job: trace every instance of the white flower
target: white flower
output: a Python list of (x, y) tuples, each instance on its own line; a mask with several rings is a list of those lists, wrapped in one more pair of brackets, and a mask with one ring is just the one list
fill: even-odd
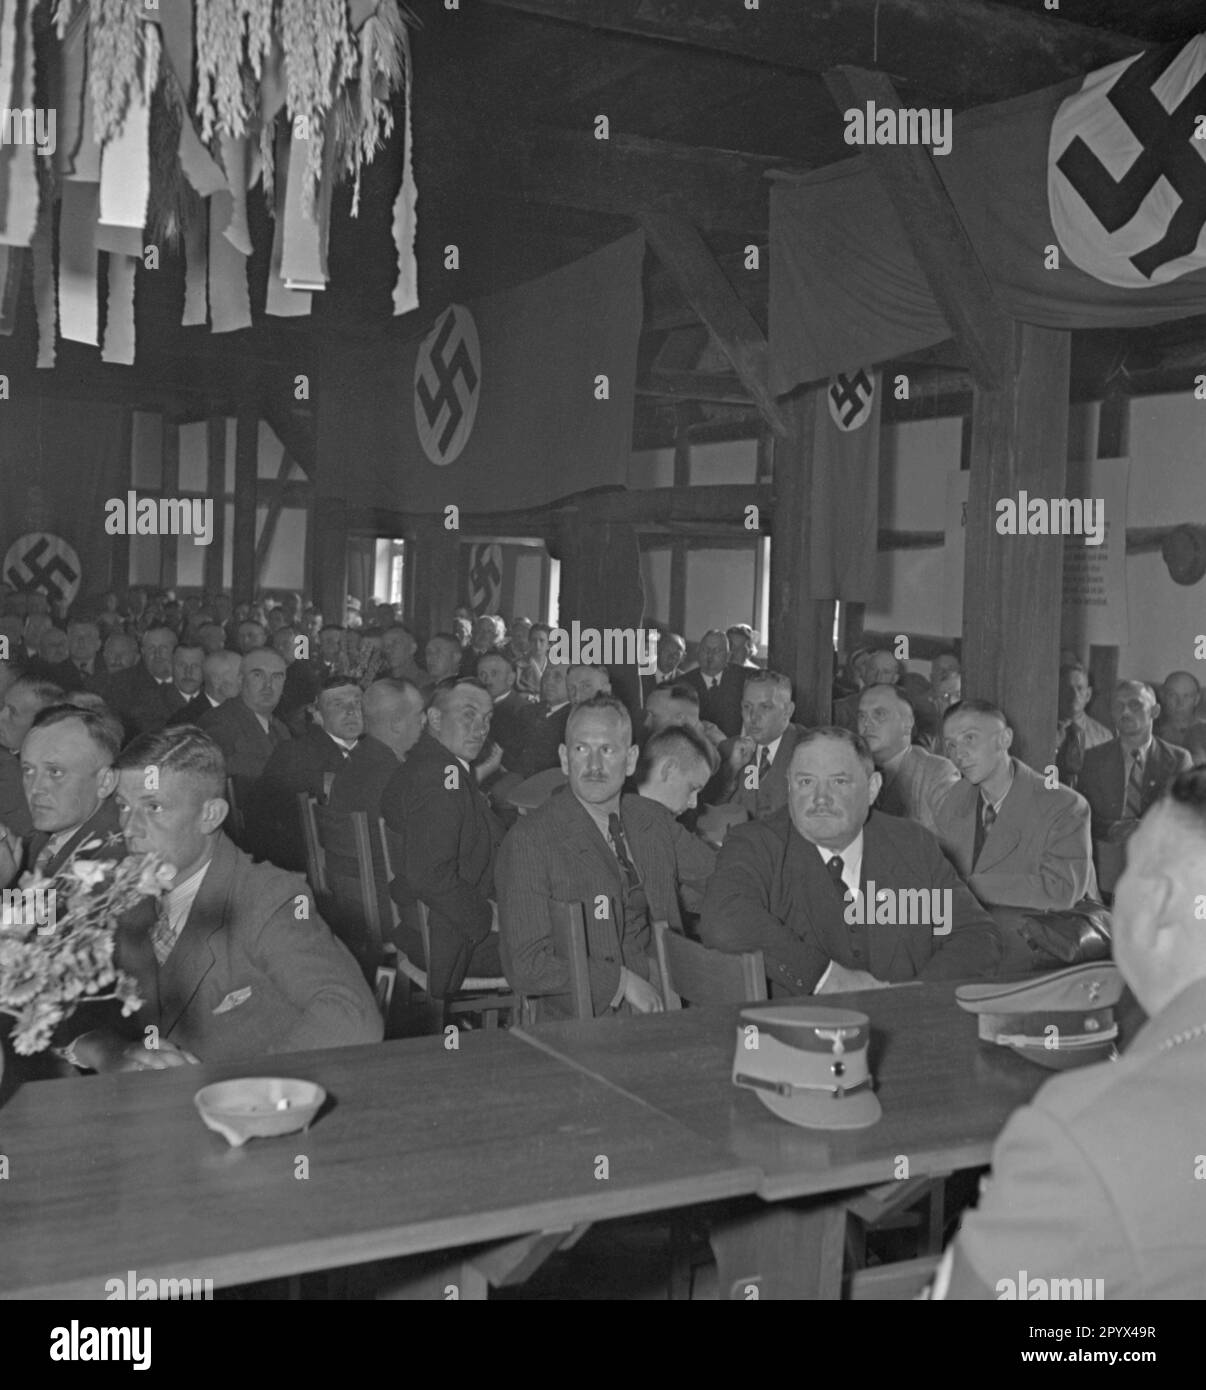
[(68, 868), (69, 873), (86, 888), (91, 888), (104, 880), (113, 866), (110, 861), (92, 860), (74, 858)]

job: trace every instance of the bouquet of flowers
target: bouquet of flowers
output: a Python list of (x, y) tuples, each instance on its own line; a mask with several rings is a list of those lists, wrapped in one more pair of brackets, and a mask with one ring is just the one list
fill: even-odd
[(3, 890), (0, 908), (0, 1011), (14, 1016), (13, 1045), (18, 1054), (31, 1055), (47, 1048), (57, 1027), (84, 1001), (119, 1000), (125, 1017), (141, 1006), (135, 980), (113, 964), (118, 920), (146, 897), (159, 897), (175, 878), (175, 868), (150, 853), (118, 860), (79, 858), (80, 854), (103, 847), (100, 839), (90, 841), (52, 877), (26, 872), (17, 888)]

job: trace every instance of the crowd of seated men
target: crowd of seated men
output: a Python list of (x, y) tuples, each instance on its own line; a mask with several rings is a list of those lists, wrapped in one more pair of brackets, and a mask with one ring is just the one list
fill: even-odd
[[(497, 978), (526, 999), (535, 1019), (565, 1016), (572, 1006), (567, 962), (554, 949), (554, 919), (567, 902), (583, 905), (593, 1012), (644, 1013), (663, 1008), (651, 927), (659, 921), (723, 953), (761, 950), (772, 999), (937, 979), (1014, 978), (1102, 954), (1090, 931), (1126, 869), (1128, 844), (1175, 783), (1206, 751), (1198, 680), (1176, 671), (1158, 686), (1127, 678), (1111, 691), (1107, 724), (1087, 714), (1093, 694), (1086, 668), (1066, 652), (1048, 766), (1037, 772), (1013, 754), (1010, 714), (981, 692), (964, 693), (957, 654), (936, 655), (926, 680), (885, 648), (855, 649), (835, 678), (831, 721), (810, 728), (798, 721), (790, 679), (758, 664), (756, 635), (745, 625), (705, 630), (694, 645), (665, 632), (636, 710), (614, 695), (607, 668), (553, 663), (547, 625), (465, 612), (421, 645), (390, 604), (351, 606), (338, 626), (294, 595), (254, 605), (136, 590), (60, 620), (39, 595), (3, 595), (0, 674), (0, 888), (29, 871), (56, 872), (76, 857), (157, 852), (177, 871), (166, 897), (120, 924), (117, 960), (138, 979), (143, 1008), (127, 1020), (106, 1004), (83, 1007), (54, 1038), (60, 1065), (101, 1071), (149, 1069), (380, 1040), (385, 1026), (363, 966), (323, 921), (312, 886), (299, 794), (393, 834), (394, 948), (422, 965), (432, 1001), (453, 1001), (469, 977)], [(867, 885), (915, 902), (938, 892), (951, 906), (940, 931), (927, 918), (877, 930), (872, 914), (848, 911)], [(384, 875), (383, 835), (373, 838), (374, 872)], [(1194, 818), (1186, 811), (1168, 821), (1184, 836)]]

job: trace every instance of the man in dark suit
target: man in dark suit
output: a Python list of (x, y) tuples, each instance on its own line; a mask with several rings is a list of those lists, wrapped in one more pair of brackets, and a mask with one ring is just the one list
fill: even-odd
[(1189, 753), (1154, 736), (1153, 725), (1160, 712), (1153, 690), (1143, 682), (1123, 681), (1116, 686), (1110, 709), (1118, 736), (1085, 752), (1077, 788), (1088, 801), (1092, 814), (1092, 832), (1099, 884), (1104, 893), (1112, 892), (1125, 860), (1125, 845), (1144, 813), (1169, 786), (1177, 774), (1192, 765)]
[[(124, 836), (130, 853), (156, 853), (176, 869), (176, 879), (160, 903), (148, 944), (152, 950), (132, 965), (146, 1004), (126, 1031), (96, 1030), (74, 1039), (70, 1059), (98, 1070), (160, 1069), (189, 1062), (243, 1060), (272, 1054), (380, 1041), (383, 1032), (380, 1014), (351, 954), (328, 932), (302, 879), (267, 865), (255, 865), (220, 832), (228, 808), (223, 798), (226, 771), (218, 745), (195, 729), (181, 728), (138, 739), (119, 758), (117, 795), (125, 817)], [(157, 1031), (157, 1045), (150, 1049), (129, 1036), (152, 1024)]]
[(666, 808), (640, 796), (622, 794), (625, 780), (636, 768), (640, 749), (632, 742), (631, 719), (621, 700), (601, 695), (573, 708), (560, 758), (569, 786), (517, 822), (504, 842), (497, 874), (504, 963), (508, 979), (517, 990), (537, 998), (542, 1016), (555, 1017), (567, 1013), (568, 966), (553, 952), (551, 915), (557, 904), (579, 902), (584, 906), (591, 994), (596, 1015), (623, 1006), (641, 1012), (659, 1012), (663, 1006), (652, 953), (651, 922), (663, 919), (680, 931), (679, 887), (708, 877), (712, 851), (678, 825)]
[(122, 742), (122, 728), (114, 716), (60, 705), (45, 709), (36, 716), (23, 742), (20, 758), (26, 770), (25, 781), (33, 827), (22, 843), (12, 832), (4, 836), (0, 853), (0, 887), (9, 886), (23, 870), (35, 870), (44, 875), (54, 875), (89, 839), (113, 837), (119, 829), (111, 796), (118, 780), (112, 766)]
[(1113, 923), (1115, 962), (1149, 1019), (1117, 1059), (1058, 1073), (1012, 1115), (994, 1145), (990, 1179), (975, 1210), (966, 1215), (939, 1277), (935, 1296), (954, 1300), (1055, 1297), (1074, 1280), (1101, 1280), (1097, 1297), (1118, 1300), (1200, 1299), (1206, 1284), (1206, 1204), (1202, 1203), (1191, 1117), (1201, 1114), (1206, 1063), (1206, 930), (1198, 907), (1206, 897), (1206, 777), (1196, 771), (1176, 778), (1169, 794), (1148, 810), (1128, 846), (1126, 867), (1117, 886)]
[(229, 776), (247, 782), (261, 775), (275, 747), (289, 738), (288, 729), (273, 715), (283, 690), (285, 664), (278, 654), (267, 648), (255, 648), (242, 657), (240, 667), (240, 689), (238, 695), (202, 716), (199, 726), (211, 736), (223, 752)]
[(57, 685), (23, 676), (11, 684), (0, 703), (0, 823), (19, 838), (32, 833), (33, 824), (23, 784), (20, 760), (21, 747), (36, 717), (44, 709), (64, 702), (65, 692)]
[[(467, 975), (494, 977), (502, 975), (494, 908), (494, 860), (504, 830), (479, 787), (471, 766), (486, 743), (493, 706), (489, 694), (478, 681), (452, 676), (435, 687), (427, 713), (427, 728), (388, 782), (380, 805), (386, 826), (402, 839), (402, 858), (391, 890), (405, 918), (413, 914), (416, 899), (426, 905), (429, 914), (430, 954), (428, 985), (432, 999), (443, 999), (456, 992)], [(409, 940), (402, 945), (411, 958), (420, 958), (420, 944)]]
[(288, 624), (276, 628), (269, 644), (286, 663), (286, 674), (281, 698), (275, 713), (287, 727), (295, 738), (304, 734), (306, 726), (306, 710), (315, 703), (325, 677), (317, 665), (302, 654), (308, 647), (308, 638), (299, 643), (297, 630)]
[(720, 800), (744, 809), (751, 819), (768, 817), (788, 803), (788, 770), (795, 747), (805, 728), (790, 722), (794, 707), (789, 678), (776, 672), (746, 671), (742, 707), (743, 735), (734, 741), (729, 757), (729, 772), (733, 782)]
[(875, 808), (889, 814), (907, 817), (934, 831), (936, 808), (945, 793), (959, 781), (959, 771), (948, 758), (936, 755), (912, 743), (915, 715), (913, 704), (896, 684), (865, 687), (859, 694), (859, 733), (869, 748), (884, 781)]
[(413, 683), (386, 677), (371, 683), (363, 695), (364, 734), (335, 774), (328, 801), (332, 810), (344, 813), (364, 811), (371, 825), (380, 817), (382, 796), (394, 772), (418, 740), (425, 725), (425, 703), (423, 694)]
[(700, 931), (706, 945), (733, 952), (763, 949), (768, 978), (777, 994), (811, 994), (823, 988), (833, 966), (850, 989), (919, 979), (964, 979), (992, 973), (1003, 955), (999, 930), (951, 868), (932, 834), (912, 822), (868, 810), (882, 783), (866, 743), (846, 729), (825, 727), (807, 732), (797, 742), (789, 772), (789, 804), (769, 818), (730, 828), (706, 893)]
[(107, 670), (101, 651), (101, 639), (97, 623), (77, 618), (69, 623), (67, 629), (68, 654), (66, 660), (56, 664), (49, 676), (66, 691), (81, 690), (98, 693), (103, 691)]
[(157, 732), (165, 727), (168, 718), (186, 702), (173, 683), (173, 655), (178, 642), (175, 633), (168, 627), (153, 627), (143, 634), (140, 643), (141, 659), (138, 664), (107, 677), (99, 693), (122, 720), (129, 738), (148, 732)]
[(277, 744), (248, 796), (246, 811), (248, 835), (253, 854), (286, 869), (303, 873), (307, 867), (301, 817), (297, 797), (302, 793), (325, 802), (329, 784), (348, 761), (364, 729), (361, 688), (351, 676), (327, 677), (316, 703), (314, 721), (302, 736)]
[(747, 671), (742, 668), (729, 665), (729, 646), (727, 636), (720, 629), (712, 629), (704, 634), (698, 645), (698, 667), (683, 674), (682, 681), (693, 686), (699, 695), (701, 719), (718, 726), (728, 738), (733, 738), (740, 734), (742, 726), (741, 707)]
[(658, 687), (672, 684), (678, 681), (683, 672), (682, 667), (686, 651), (685, 641), (679, 634), (672, 632), (662, 632), (659, 637), (655, 658), (656, 671), (649, 675), (641, 675), (642, 695), (646, 700), (651, 692)]
[(524, 744), (520, 761), (520, 772), (525, 779), (544, 771), (558, 767), (560, 746), (564, 741), (566, 723), (571, 708), (567, 685), (568, 667), (549, 662), (541, 679), (541, 702), (530, 706), (525, 713)]
[(197, 725), (202, 717), (239, 693), (241, 660), (237, 653), (224, 650), (205, 655), (202, 664), (202, 686), (189, 701), (169, 718), (168, 727), (190, 724)]
[(527, 739), (527, 712), (535, 703), (530, 696), (521, 693), (516, 689), (517, 671), (513, 661), (500, 651), (488, 653), (478, 659), (477, 675), (493, 699), (493, 711), (490, 728), (491, 740), (502, 749), (502, 768), (505, 773), (517, 773), (521, 771), (522, 756)]

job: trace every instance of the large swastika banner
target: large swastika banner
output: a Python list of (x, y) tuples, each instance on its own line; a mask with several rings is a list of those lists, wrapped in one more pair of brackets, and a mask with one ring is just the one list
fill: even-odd
[[(951, 152), (932, 160), (1005, 310), (1024, 322), (1061, 329), (1139, 326), (1206, 312), (1206, 45), (1206, 35), (1185, 45), (1150, 51), (1050, 89), (965, 113), (954, 120)], [(772, 388), (776, 393), (941, 342), (951, 333), (910, 248), (906, 233), (864, 155), (771, 187), (770, 326)]]
[(441, 309), (422, 336), (405, 342), (339, 343), (324, 361), (318, 443), (319, 495), (344, 497), (355, 505), (430, 514), (453, 504), (465, 511), (506, 511), (545, 503), (581, 490), (625, 481), (631, 445), (632, 408), (642, 304), (643, 233), (636, 233), (540, 278), (472, 304), (451, 303)]

